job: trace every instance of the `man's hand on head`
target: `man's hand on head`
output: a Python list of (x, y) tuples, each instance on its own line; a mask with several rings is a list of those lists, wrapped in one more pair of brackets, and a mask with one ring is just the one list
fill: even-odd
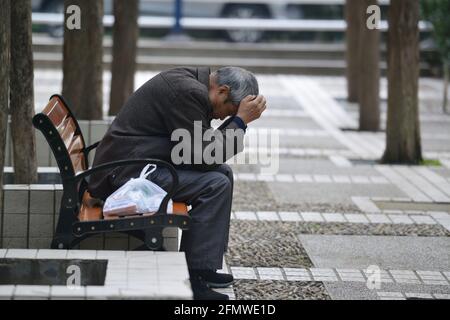
[(251, 122), (258, 119), (265, 110), (266, 108), (266, 98), (262, 95), (254, 96), (251, 95), (244, 98), (240, 103), (238, 111), (236, 115), (242, 119), (246, 125)]

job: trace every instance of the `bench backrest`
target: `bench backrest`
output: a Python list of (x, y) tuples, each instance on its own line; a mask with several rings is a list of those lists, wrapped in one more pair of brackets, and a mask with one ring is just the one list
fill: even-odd
[(55, 95), (51, 97), (49, 102), (42, 112), (37, 114), (33, 119), (33, 123), (35, 127), (42, 131), (48, 142), (51, 148), (56, 160), (63, 180), (76, 174), (84, 171), (88, 169), (88, 160), (84, 151), (86, 145), (81, 131), (78, 122), (61, 96)]

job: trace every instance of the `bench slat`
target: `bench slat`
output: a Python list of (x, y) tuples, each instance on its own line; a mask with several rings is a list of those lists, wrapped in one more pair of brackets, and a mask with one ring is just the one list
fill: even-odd
[(68, 110), (61, 101), (57, 97), (53, 97), (49, 102), (42, 112), (43, 113), (47, 115), (54, 125), (56, 127), (60, 126), (61, 123), (65, 120), (69, 113)]

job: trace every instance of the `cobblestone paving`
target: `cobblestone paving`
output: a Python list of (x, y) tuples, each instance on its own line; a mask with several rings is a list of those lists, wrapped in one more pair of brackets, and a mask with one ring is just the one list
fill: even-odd
[(234, 289), (236, 293), (236, 299), (241, 300), (329, 300), (330, 298), (322, 282), (292, 282), (269, 280), (271, 281), (241, 280), (235, 280)]
[(231, 224), (229, 250), (226, 257), (229, 266), (257, 267), (290, 267), (297, 268), (314, 266), (311, 261), (298, 238), (299, 234), (347, 235), (422, 236), (450, 236), (450, 232), (437, 225), (405, 225), (371, 224), (329, 223), (281, 222), (233, 220)]

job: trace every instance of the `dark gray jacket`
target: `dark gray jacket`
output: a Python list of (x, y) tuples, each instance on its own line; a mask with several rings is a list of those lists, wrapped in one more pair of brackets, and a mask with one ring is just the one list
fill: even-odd
[[(183, 128), (194, 134), (194, 121), (201, 121), (203, 131), (211, 127), (212, 113), (212, 106), (209, 100), (209, 68), (175, 68), (163, 72), (148, 81), (134, 93), (129, 98), (118, 114), (97, 148), (93, 164), (94, 167), (104, 163), (118, 160), (151, 158), (160, 159), (171, 162), (171, 151), (176, 142), (171, 141), (172, 130)], [(96, 173), (91, 176), (88, 188), (93, 197), (104, 199), (131, 178), (138, 176), (144, 165), (117, 168), (113, 170)], [(180, 169), (211, 170), (220, 164), (193, 164), (193, 153), (190, 164), (186, 164), (179, 167)], [(238, 125), (233, 121), (226, 121), (218, 130), (225, 138), (224, 129), (238, 129)], [(234, 138), (235, 146), (232, 155), (243, 150), (243, 142), (241, 138)], [(224, 138), (204, 143), (202, 149), (211, 143), (219, 144), (224, 149)], [(223, 162), (227, 160), (225, 150)]]

